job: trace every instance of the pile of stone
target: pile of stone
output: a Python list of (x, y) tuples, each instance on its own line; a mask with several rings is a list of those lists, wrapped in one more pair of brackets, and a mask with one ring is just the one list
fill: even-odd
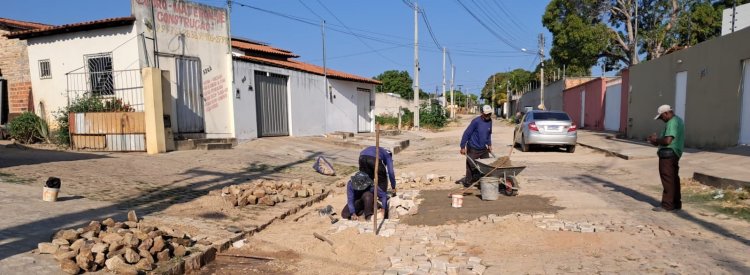
[(290, 181), (276, 181), (259, 179), (248, 183), (238, 185), (234, 185), (222, 188), (221, 195), (227, 204), (233, 207), (243, 207), (249, 205), (258, 205), (273, 206), (278, 203), (284, 202), (292, 198), (305, 198), (327, 192), (323, 184), (311, 182), (303, 182), (302, 180)]
[(54, 234), (52, 241), (38, 244), (38, 253), (43, 254), (52, 254), (60, 264), (62, 270), (69, 274), (77, 274), (81, 272), (94, 272), (106, 268), (110, 271), (120, 274), (137, 274), (141, 272), (153, 270), (157, 263), (167, 262), (176, 257), (182, 257), (189, 254), (189, 250), (195, 243), (187, 233), (166, 227), (159, 227), (147, 226), (140, 222), (134, 211), (129, 211), (127, 222), (117, 222), (110, 218), (100, 221), (93, 221), (83, 228), (63, 230)]
[(416, 176), (416, 174), (412, 172), (408, 173), (401, 173), (399, 177), (396, 178), (396, 182), (403, 186), (407, 186), (412, 188), (424, 185), (426, 186), (438, 183), (451, 182), (452, 178), (446, 175), (428, 174), (424, 176)]
[(418, 211), (418, 206), (419, 202), (417, 199), (419, 192), (418, 190), (411, 190), (407, 191), (402, 191), (398, 193), (396, 197), (389, 198), (389, 218), (396, 219), (406, 216), (416, 214)]

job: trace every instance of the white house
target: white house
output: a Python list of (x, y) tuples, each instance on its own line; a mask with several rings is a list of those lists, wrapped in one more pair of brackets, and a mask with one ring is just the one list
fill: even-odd
[[(375, 80), (313, 65), (293, 60), (298, 56), (289, 51), (272, 47), (262, 43), (244, 39), (234, 38), (232, 43), (234, 56), (234, 89), (235, 127), (238, 139), (244, 139), (267, 136), (301, 136), (318, 135), (337, 131), (354, 132), (370, 132), (375, 127), (372, 111), (375, 86), (381, 83)], [(326, 94), (326, 78), (329, 91)]]
[[(162, 70), (162, 85), (165, 132), (168, 140), (212, 138), (247, 139), (269, 136), (302, 136), (319, 135), (335, 131), (358, 132), (372, 132), (374, 122), (371, 110), (374, 102), (373, 94), (378, 81), (293, 60), (298, 55), (254, 41), (228, 38), (228, 19), (226, 9), (180, 0), (154, 1), (153, 8), (144, 1), (132, 0), (132, 16), (100, 20), (11, 33), (8, 37), (27, 40), (34, 102), (39, 114), (53, 122), (53, 114), (78, 97), (92, 95), (118, 102), (117, 107), (128, 112), (143, 112), (145, 107), (141, 68), (154, 67)], [(110, 134), (83, 128), (84, 123), (77, 123), (81, 134), (100, 135), (96, 146), (86, 148), (109, 147)], [(145, 140), (142, 126), (139, 131), (128, 132), (128, 142), (135, 138), (140, 151)], [(118, 137), (125, 133), (117, 130)]]

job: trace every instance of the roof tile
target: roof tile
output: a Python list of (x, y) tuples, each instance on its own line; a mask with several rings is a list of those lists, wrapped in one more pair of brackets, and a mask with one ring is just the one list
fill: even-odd
[[(264, 58), (252, 56), (242, 56), (236, 58), (252, 62), (260, 63), (287, 68), (290, 69), (307, 72), (319, 75), (324, 75), (324, 68), (312, 64), (291, 60), (280, 60)], [(380, 81), (347, 73), (330, 69), (326, 70), (328, 77), (336, 79), (348, 80), (365, 83), (374, 84), (382, 84)]]

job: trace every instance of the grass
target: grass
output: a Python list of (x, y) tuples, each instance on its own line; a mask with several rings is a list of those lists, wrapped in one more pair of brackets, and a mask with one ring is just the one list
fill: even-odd
[(0, 182), (3, 182), (15, 184), (28, 184), (32, 182), (32, 180), (18, 177), (17, 176), (13, 174), (5, 173), (0, 172)]
[(682, 188), (683, 202), (698, 205), (710, 211), (741, 219), (746, 221), (750, 221), (750, 191), (746, 188), (717, 188), (706, 186), (690, 178), (681, 180)]

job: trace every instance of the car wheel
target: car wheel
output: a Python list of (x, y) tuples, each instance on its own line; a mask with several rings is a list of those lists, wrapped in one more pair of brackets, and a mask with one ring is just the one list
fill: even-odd
[(567, 152), (570, 153), (574, 153), (576, 148), (576, 146), (574, 145), (571, 145), (567, 146)]
[(526, 138), (522, 136), (522, 139), (520, 144), (521, 148), (522, 151), (524, 152), (528, 152), (530, 148), (529, 148), (530, 146), (526, 143), (525, 139)]

